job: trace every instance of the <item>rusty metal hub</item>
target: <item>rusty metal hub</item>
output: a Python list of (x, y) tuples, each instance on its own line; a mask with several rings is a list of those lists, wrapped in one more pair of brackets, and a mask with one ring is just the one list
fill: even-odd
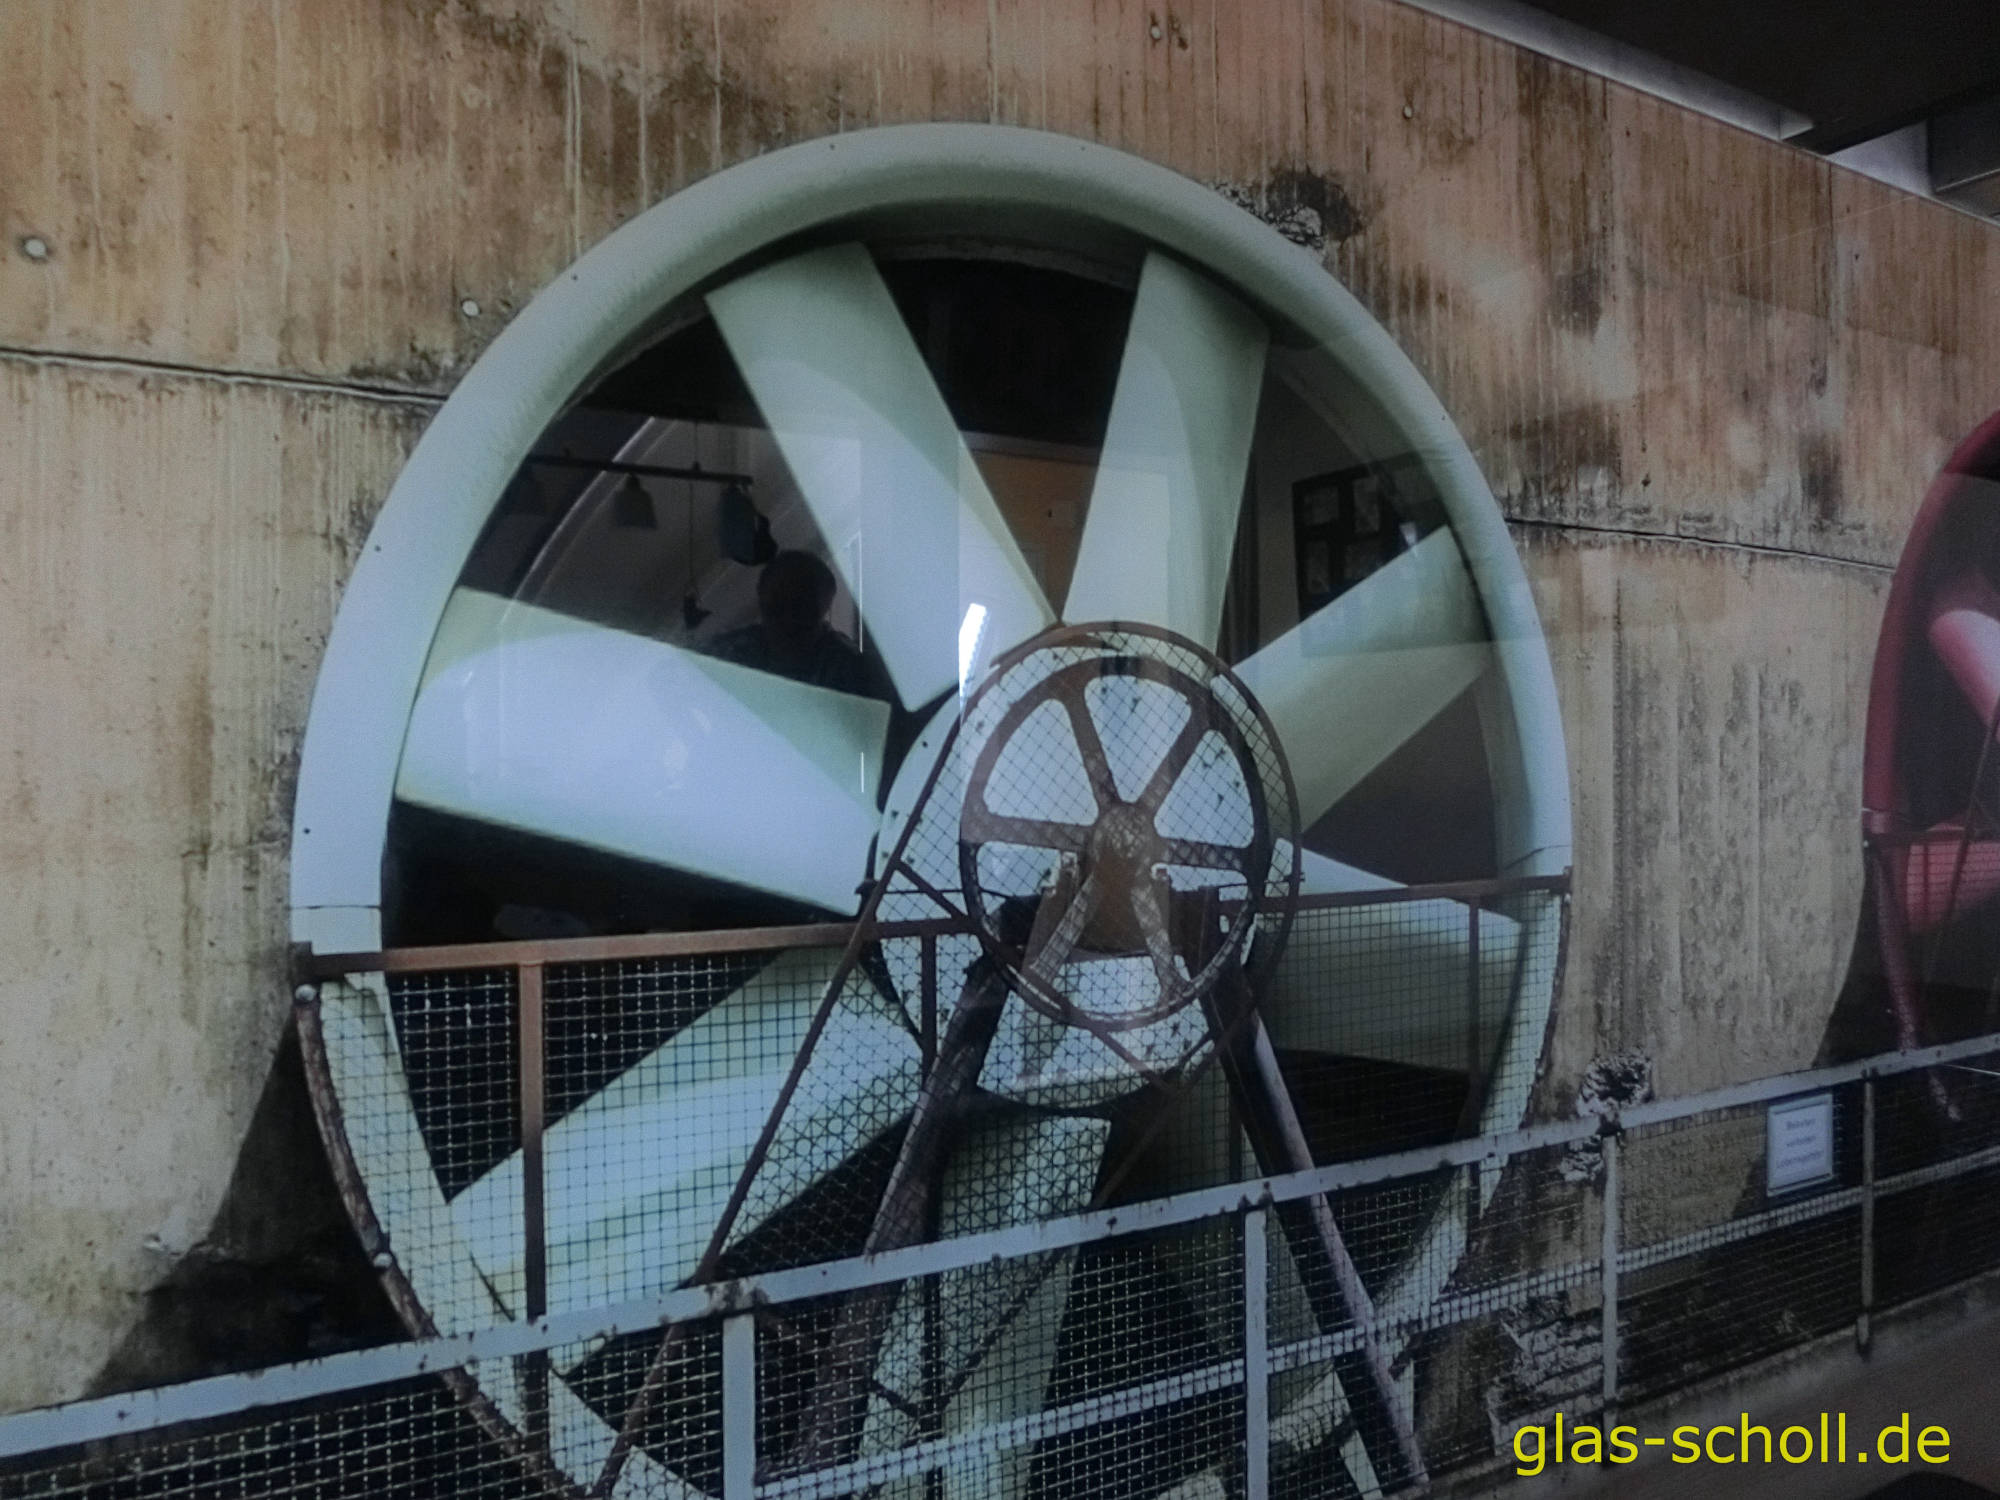
[[(966, 710), (968, 770), (959, 827), (959, 860), (965, 901), (987, 947), (1026, 1002), (1055, 1019), (1106, 1033), (1150, 1025), (1190, 1005), (1230, 967), (1241, 964), (1262, 918), (1287, 906), (1298, 885), (1297, 813), (1288, 768), (1263, 712), (1223, 662), (1193, 642), (1155, 628), (1113, 623), (1057, 629), (997, 665)], [(1063, 964), (1136, 956), (1149, 958), (1159, 993), (1150, 1003), (1093, 1003), (1089, 976)], [(1283, 940), (1282, 919), (1262, 944), (1270, 950)]]

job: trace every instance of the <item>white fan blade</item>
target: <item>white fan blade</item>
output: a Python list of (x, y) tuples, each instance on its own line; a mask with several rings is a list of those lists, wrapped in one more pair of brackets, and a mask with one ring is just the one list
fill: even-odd
[(447, 607), (410, 723), (397, 782), (397, 796), (414, 804), (728, 881), (845, 913), (855, 911), (878, 821), (875, 800), (890, 709), (883, 703), (807, 685), (487, 594), (461, 589)]
[(1344, 894), (1348, 892), (1390, 890), (1397, 888), (1399, 882), (1308, 849), (1301, 849), (1300, 895)]
[[(1453, 1070), (1483, 1072), (1499, 1042), (1512, 996), (1513, 961), (1520, 936), (1518, 923), (1496, 911), (1479, 914), (1481, 974), (1477, 993), (1479, 1052), (1471, 1047), (1470, 918), (1466, 903), (1442, 899), (1299, 910), (1264, 1001), (1263, 1013), (1275, 1046)], [(1302, 894), (1395, 889), (1396, 883), (1376, 874), (1306, 851)]]
[[(1129, 1059), (1134, 1058), (1160, 1075), (1171, 1073), (1202, 1046), (1208, 1033), (1200, 1007), (1191, 1004), (1161, 1019), (1117, 1033), (1118, 1051), (1088, 1027), (1058, 1023), (1025, 1004), (1014, 1003), (1003, 1014), (978, 1083), (985, 1092), (1043, 1109), (1076, 1110), (1095, 1108), (1140, 1089), (1146, 1081)], [(1150, 957), (1086, 957), (1064, 965), (1056, 981), (1063, 994), (1087, 998), (1095, 1014), (1135, 1013), (1157, 1006), (1161, 993), (1159, 975)]]
[[(1043, 1408), (1067, 1296), (1072, 1253), (1057, 1251), (949, 1272), (939, 1277), (937, 1331), (940, 1377), (962, 1385), (944, 1409), (944, 1434), (953, 1435), (1030, 1416)], [(1094, 1187), (1110, 1125), (1085, 1116), (1019, 1116), (979, 1129), (955, 1154), (941, 1186), (940, 1238), (1057, 1218), (1085, 1208)], [(924, 1297), (914, 1286), (900, 1295), (885, 1337), (876, 1375), (878, 1384), (916, 1406), (924, 1396)], [(946, 1470), (945, 1494), (955, 1500), (1020, 1496), (1029, 1482), (1032, 1448), (992, 1455), (972, 1469)], [(862, 1442), (862, 1456), (891, 1451), (921, 1436), (907, 1411), (878, 1397), (871, 1400)], [(918, 1475), (884, 1492), (914, 1498), (925, 1494), (925, 1479)]]
[(1261, 320), (1230, 295), (1170, 258), (1154, 251), (1145, 260), (1064, 618), (1072, 622), (1121, 619), (1158, 625), (1211, 647), (1216, 642), (1263, 378), (1268, 331)]
[[(781, 1089), (838, 957), (830, 950), (789, 950), (738, 990), (549, 1129), (543, 1141), (549, 1310), (609, 1305), (655, 1296), (682, 1284), (692, 1274)], [(887, 1010), (858, 996), (854, 981), (823, 1032), (733, 1230), (733, 1244), (909, 1112), (916, 1099), (921, 1067), (917, 1043)], [(451, 1201), (453, 1219), (481, 1272), (509, 1308), (520, 1308), (525, 1287), (520, 1157), (517, 1151)]]
[[(614, 1444), (616, 1433), (603, 1417), (584, 1403), (561, 1379), (548, 1383), (548, 1427), (551, 1455), (563, 1473), (587, 1481), (600, 1474)], [(628, 1451), (609, 1500), (707, 1500), (707, 1492), (673, 1474), (641, 1447)], [(491, 1361), (495, 1365), (511, 1369), (512, 1361)], [(482, 1389), (491, 1392), (482, 1374)], [(509, 1410), (509, 1419), (520, 1422)]]
[(368, 1100), (368, 1108), (348, 1107), (344, 1118), (347, 1146), (367, 1187), (373, 1213), (391, 1237), (397, 1264), (441, 1334), (465, 1333), (504, 1320), (508, 1315), (481, 1280), (442, 1192), (409, 1095), (387, 989), (379, 973), (321, 985), (320, 1022), (329, 1070), (341, 1100)]
[(1270, 715), (1297, 777), (1301, 822), (1310, 825), (1477, 679), (1491, 658), (1480, 607), (1451, 533), (1440, 529), (1240, 664), (1237, 672)]
[(987, 660), (1053, 623), (1050, 610), (867, 250), (852, 243), (811, 252), (751, 274), (709, 294), (708, 305), (842, 574), (905, 705), (914, 708), (976, 674)]

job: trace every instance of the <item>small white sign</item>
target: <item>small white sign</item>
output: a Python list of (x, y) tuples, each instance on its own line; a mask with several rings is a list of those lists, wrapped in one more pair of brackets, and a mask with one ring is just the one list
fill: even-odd
[(1833, 1095), (1824, 1093), (1770, 1105), (1767, 1114), (1767, 1193), (1775, 1195), (1833, 1180), (1834, 1173), (1833, 1150)]

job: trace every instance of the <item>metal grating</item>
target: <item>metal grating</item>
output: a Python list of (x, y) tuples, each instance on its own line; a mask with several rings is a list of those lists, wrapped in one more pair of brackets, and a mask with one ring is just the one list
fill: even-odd
[[(1931, 1078), (1982, 1080), (1997, 1040), (1630, 1109), (1625, 1120), (1559, 1123), (1262, 1181), (1250, 1192), (1224, 1186), (1035, 1225), (961, 1234), (870, 1259), (802, 1265), (636, 1304), (387, 1350), (0, 1420), (0, 1497), (519, 1496), (578, 1493), (622, 1446), (617, 1493), (744, 1496), (1020, 1494), (1042, 1500), (1205, 1494), (1364, 1495), (1397, 1487), (1396, 1444), (1359, 1368), (1372, 1335), (1393, 1366), (1432, 1478), (1493, 1463), (1520, 1425), (1650, 1399), (1821, 1334), (1846, 1332), (1871, 1298), (1875, 1308), (2000, 1264), (2000, 1226), (1982, 1204), (1997, 1155), (1984, 1092), (1959, 1097), (1957, 1117), (1936, 1113)], [(1763, 1190), (1762, 1125), (1771, 1102), (1830, 1092), (1837, 1122), (1834, 1180), (1773, 1198)], [(855, 1399), (859, 1440), (835, 1453), (814, 1450), (819, 1373), (868, 1299), (880, 1299), (888, 1332)], [(1314, 1311), (1314, 1240), (1296, 1222), (1322, 1201), (1336, 1214), (1370, 1297), (1333, 1317)], [(1943, 1241), (1943, 1269), (1897, 1282), (1892, 1249), (1952, 1205), (1975, 1210)], [(1689, 1160), (1707, 1162), (1718, 1185), (1704, 1201), (1685, 1181)], [(1456, 1195), (1470, 1232), (1456, 1243), (1438, 1206)], [(1048, 1340), (1007, 1335), (1025, 1319), (1047, 1326)], [(451, 1384), (415, 1370), (455, 1369)]]
[[(1467, 1082), (1447, 1108), (1417, 1109), (1399, 1071), (1285, 1065), (1322, 1167), (1265, 1179), (1221, 1073), (1198, 1056), (1169, 1084), (1056, 1107), (975, 1093), (916, 1239), (863, 1258), (920, 1082), (940, 1052), (951, 923), (892, 923), (830, 993), (846, 929), (728, 937), (726, 950), (607, 955), (584, 944), (420, 972), (401, 959), (323, 987), (306, 1033), (340, 1083), (350, 1186), (365, 1181), (389, 1275), (447, 1339), (0, 1420), (0, 1496), (563, 1495), (1009, 1495), (1031, 1500), (1206, 1494), (1365, 1495), (1412, 1482), (1417, 1461), (1434, 1478), (1495, 1462), (1519, 1425), (1655, 1399), (2000, 1265), (2000, 1038), (1514, 1131), (1467, 1136)], [(1304, 901), (1306, 954), (1341, 955), (1393, 905), (1424, 921), (1563, 899), (1534, 889)], [(1808, 1093), (1832, 1099), (1832, 1178), (1775, 1197), (1764, 1189), (1767, 1108)], [(1550, 923), (1514, 918), (1537, 941), (1461, 954), (1452, 1017), (1470, 1040), (1482, 984), (1556, 961)], [(797, 1147), (745, 1170), (787, 1080), (802, 1114)], [(548, 1321), (523, 1323), (538, 1278)], [(1375, 1116), (1363, 1155), (1344, 1127)], [(547, 1253), (528, 1254), (537, 1211)], [(1333, 957), (1314, 984), (1343, 982)]]

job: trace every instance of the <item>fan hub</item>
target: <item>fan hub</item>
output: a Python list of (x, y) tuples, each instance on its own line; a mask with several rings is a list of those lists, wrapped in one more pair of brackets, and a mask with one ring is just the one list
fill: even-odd
[(1156, 882), (1167, 848), (1147, 810), (1133, 803), (1120, 803), (1101, 813), (1088, 838), (1081, 868), (1083, 877), (1096, 883), (1097, 903), (1084, 929), (1079, 946), (1099, 954), (1118, 955), (1145, 952), (1145, 926), (1135, 904), (1143, 882)]
[[(1262, 710), (1226, 665), (1196, 644), (1163, 629), (1118, 623), (1056, 628), (997, 663), (964, 711), (973, 743), (958, 832), (964, 896), (988, 950), (1029, 1005), (1058, 1020), (1105, 1033), (1151, 1024), (1200, 999), (1230, 968), (1241, 964), (1262, 918), (1287, 908), (1297, 886), (1296, 816), (1288, 768)], [(1150, 1005), (1099, 1005), (1063, 983), (1062, 964), (1072, 955), (1151, 958), (1159, 997)], [(1021, 908), (1018, 880), (1024, 858), (1041, 871), (1030, 934), (1002, 911)], [(1095, 808), (1086, 821), (1074, 821), (1075, 779), (1080, 769)]]

